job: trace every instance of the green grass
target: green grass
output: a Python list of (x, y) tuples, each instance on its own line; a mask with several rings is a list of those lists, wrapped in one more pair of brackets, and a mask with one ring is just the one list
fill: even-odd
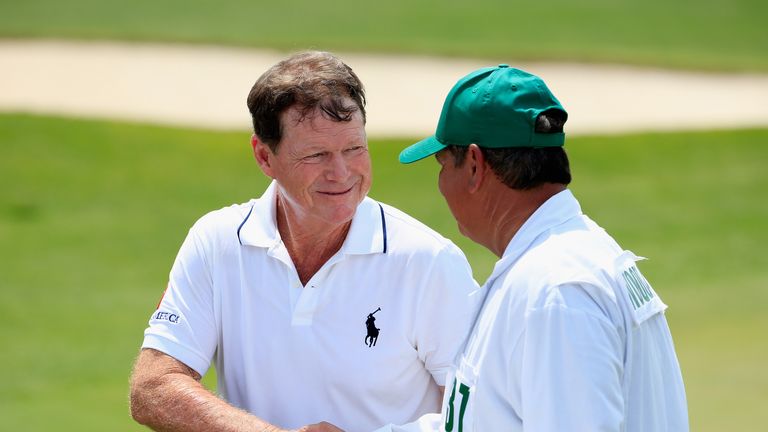
[(308, 48), (370, 52), (419, 53), (488, 58), (493, 62), (547, 59), (631, 63), (695, 69), (768, 71), (768, 3), (762, 0), (600, 0), (531, 2), (500, 0), (444, 0), (364, 2), (294, 0), (285, 2), (244, 0), (223, 1), (143, 0), (126, 1), (68, 0), (0, 0), (0, 38), (37, 37), (87, 39), (116, 39), (134, 41), (163, 41), (269, 47), (290, 51)]
[[(204, 212), (259, 195), (266, 184), (249, 152), (248, 133), (222, 133), (4, 114), (0, 118), (0, 318), (0, 369), (6, 372), (0, 390), (0, 413), (4, 430), (112, 431), (143, 430), (131, 422), (127, 409), (128, 374), (148, 318), (162, 292), (172, 260), (189, 226)], [(692, 431), (759, 431), (768, 421), (763, 405), (768, 398), (768, 376), (763, 371), (768, 352), (764, 332), (768, 325), (768, 259), (763, 248), (768, 242), (768, 174), (766, 170), (768, 129), (703, 133), (658, 134), (574, 139), (568, 142), (575, 180), (572, 187), (586, 211), (628, 248), (651, 259), (640, 266), (670, 307), (668, 312), (688, 390)], [(405, 167), (396, 164), (396, 154), (407, 142), (371, 142), (375, 178), (372, 196), (402, 208), (457, 241), (467, 253), (480, 280), (489, 274), (495, 258), (460, 236), (436, 188), (436, 164), (431, 160)]]

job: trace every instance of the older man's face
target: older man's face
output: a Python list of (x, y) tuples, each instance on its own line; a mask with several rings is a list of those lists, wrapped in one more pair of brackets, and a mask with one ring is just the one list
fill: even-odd
[(302, 119), (296, 108), (291, 108), (281, 115), (283, 134), (276, 154), (268, 152), (269, 163), (267, 168), (262, 165), (266, 174), (277, 181), (283, 211), (290, 220), (312, 227), (333, 229), (351, 220), (358, 205), (369, 191), (371, 184), (371, 164), (363, 121), (360, 113), (355, 113), (350, 121), (342, 122), (330, 120), (318, 110)]
[(441, 166), (438, 179), (438, 187), (446, 202), (454, 218), (456, 219), (458, 227), (461, 233), (466, 236), (471, 237), (467, 229), (467, 223), (471, 222), (469, 211), (471, 210), (466, 191), (467, 178), (466, 177), (466, 171), (455, 165), (454, 156), (446, 149), (439, 151), (435, 156), (436, 160)]

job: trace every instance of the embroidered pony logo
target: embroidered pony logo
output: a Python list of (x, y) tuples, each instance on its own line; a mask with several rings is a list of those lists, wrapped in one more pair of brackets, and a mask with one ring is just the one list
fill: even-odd
[(375, 346), (378, 338), (380, 329), (375, 327), (375, 319), (374, 314), (381, 310), (380, 306), (377, 310), (369, 314), (365, 323), (367, 330), (367, 335), (365, 338), (365, 344), (370, 347)]

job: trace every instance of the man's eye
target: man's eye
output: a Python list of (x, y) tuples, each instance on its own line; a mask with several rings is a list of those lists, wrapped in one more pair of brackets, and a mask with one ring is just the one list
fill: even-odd
[(312, 154), (305, 157), (304, 159), (309, 160), (313, 160), (321, 158), (324, 154), (325, 153), (314, 153), (316, 154)]

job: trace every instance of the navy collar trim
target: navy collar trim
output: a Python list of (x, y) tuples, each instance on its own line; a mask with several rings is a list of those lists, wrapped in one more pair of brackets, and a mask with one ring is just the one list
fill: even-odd
[(248, 213), (244, 219), (238, 227), (237, 232), (237, 234), (238, 240), (241, 246), (243, 245), (242, 238), (241, 240), (240, 232), (243, 227), (250, 217), (253, 211), (254, 205), (253, 203)]
[(384, 210), (381, 204), (379, 202), (378, 204), (380, 209), (382, 226), (383, 244), (383, 249), (382, 253), (386, 254), (387, 252), (387, 233), (385, 215)]

